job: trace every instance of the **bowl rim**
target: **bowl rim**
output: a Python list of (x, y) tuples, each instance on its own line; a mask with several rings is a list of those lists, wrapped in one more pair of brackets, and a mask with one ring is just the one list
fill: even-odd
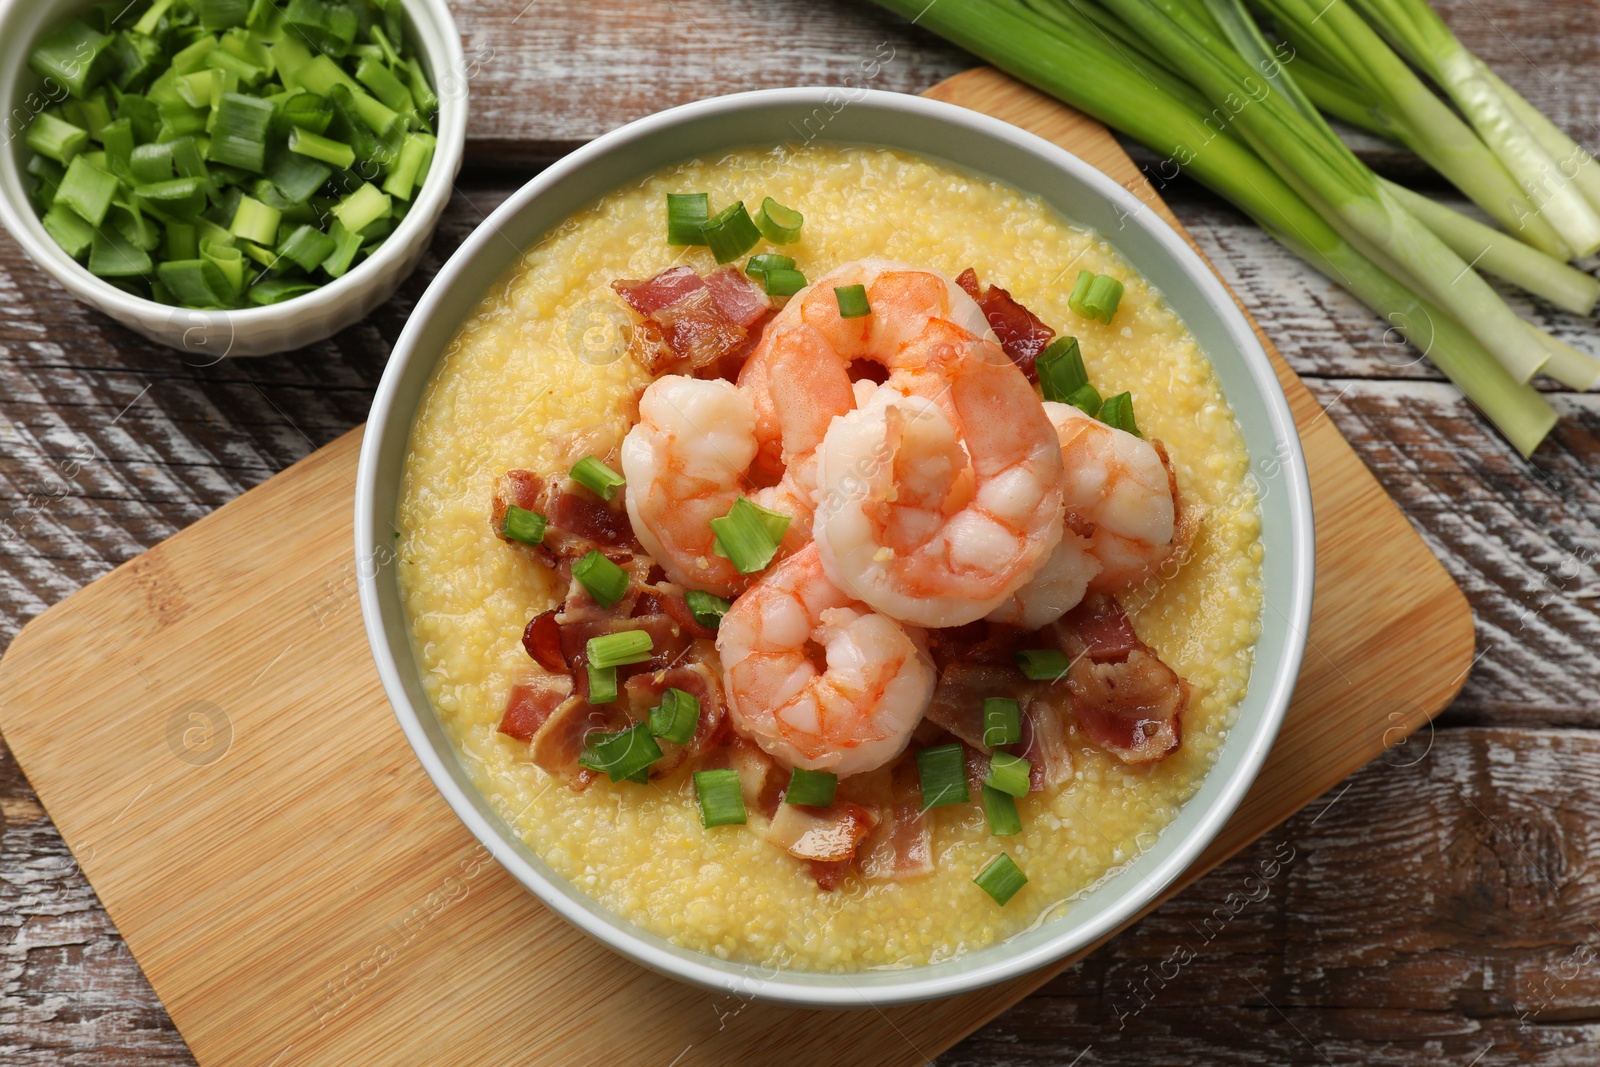
[[(116, 308), (123, 316), (183, 315), (190, 324), (203, 324), (213, 319), (229, 322), (236, 334), (283, 318), (326, 313), (356, 298), (405, 258), (410, 240), (421, 230), (430, 229), (451, 195), (464, 150), (467, 121), (465, 63), (461, 37), (446, 0), (401, 0), (431, 64), (435, 93), (440, 98), (435, 153), (429, 172), (400, 225), (383, 240), (376, 251), (344, 275), (310, 292), (273, 305), (235, 309), (194, 309), (132, 295), (92, 274), (85, 265), (72, 258), (49, 236), (31, 202), (17, 203), (0, 180), (0, 223), (23, 248), (29, 258), (74, 296), (98, 308)], [(0, 27), (8, 26), (19, 13), (33, 8), (32, 0), (0, 0)], [(46, 18), (46, 25), (93, 5), (84, 0), (68, 8), (56, 9)], [(446, 96), (439, 88), (445, 74), (460, 82), (460, 91)], [(11, 100), (9, 86), (0, 82), (0, 105)], [(7, 156), (0, 167), (12, 168), (13, 151), (5, 145)], [(26, 173), (18, 166), (19, 185), (25, 185)], [(425, 10), (428, 20), (418, 17)]]
[[(354, 520), (358, 589), (364, 624), (381, 681), (400, 726), (434, 785), (467, 829), (518, 881), (564, 918), (611, 949), (653, 970), (715, 991), (806, 1007), (873, 1007), (932, 999), (967, 992), (1031, 972), (1104, 940), (1149, 907), (1215, 838), (1254, 782), (1286, 714), (1305, 648), (1312, 601), (1315, 549), (1309, 482), (1296, 423), (1274, 368), (1248, 320), (1216, 273), (1170, 225), (1118, 182), (1066, 150), (1016, 126), (955, 104), (889, 91), (829, 86), (807, 86), (743, 92), (680, 105), (621, 126), (568, 154), (525, 183), (475, 228), (431, 282), (397, 341), (374, 398), (359, 457)], [(412, 705), (401, 679), (401, 667), (386, 637), (378, 587), (380, 568), (370, 565), (377, 539), (376, 474), (385, 434), (403, 432), (393, 421), (400, 415), (408, 438), (416, 411), (397, 412), (396, 397), (429, 318), (436, 314), (467, 265), (490, 241), (503, 240), (498, 230), (540, 195), (592, 161), (674, 126), (770, 105), (819, 106), (844, 94), (856, 106), (914, 113), (1001, 140), (1042, 158), (1108, 201), (1130, 225), (1141, 226), (1186, 275), (1226, 330), (1267, 413), (1286, 492), (1291, 586), (1282, 621), (1292, 632), (1278, 663), (1252, 665), (1251, 687), (1266, 691), (1263, 718), (1217, 798), (1201, 814), (1197, 823), (1138, 885), (1062, 935), (973, 968), (942, 973), (938, 963), (908, 968), (901, 972), (876, 972), (870, 992), (851, 983), (852, 974), (822, 975), (834, 981), (807, 984), (786, 982), (784, 970), (732, 963), (701, 953), (678, 949), (598, 905), (618, 920), (613, 926), (559, 889), (560, 877), (534, 868), (456, 782), (426, 733), (422, 717), (435, 712)]]

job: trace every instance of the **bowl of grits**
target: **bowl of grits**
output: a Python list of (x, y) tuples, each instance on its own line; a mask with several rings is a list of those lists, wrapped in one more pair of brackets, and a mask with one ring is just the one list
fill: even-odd
[(1223, 285), (1181, 237), (1115, 182), (1057, 146), (971, 110), (899, 94), (814, 88), (744, 93), (672, 109), (613, 131), (555, 164), (507, 200), (453, 255), (412, 314), (379, 387), (362, 450), (355, 520), (363, 616), (384, 689), (419, 760), (453, 810), (514, 877), (575, 925), (641, 965), (702, 986), (811, 1007), (881, 1005), (956, 994), (1022, 974), (1092, 945), (1151, 904), (1216, 835), (1256, 776), (1289, 705), (1310, 615), (1314, 546), (1308, 483), (1293, 420), (1268, 358)]

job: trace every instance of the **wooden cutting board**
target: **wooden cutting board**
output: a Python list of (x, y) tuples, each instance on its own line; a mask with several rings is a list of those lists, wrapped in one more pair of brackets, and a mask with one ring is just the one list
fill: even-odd
[[(921, 1064), (1045, 981), (1057, 968), (949, 1001), (881, 1010), (809, 1012), (710, 993), (652, 974), (598, 946), (547, 910), (494, 863), (439, 799), (395, 724), (370, 660), (356, 600), (351, 521), (360, 431), (356, 429), (46, 612), (21, 632), (0, 665), (0, 729), (201, 1065), (596, 1063)], [(1265, 769), (1233, 820), (1169, 896), (1409, 733), (1452, 699), (1473, 660), (1473, 627), (1466, 600), (1269, 342), (1305, 444), (1318, 522), (1317, 600), (1296, 699)], [(976, 69), (942, 83), (927, 95), (972, 107), (1043, 135), (1113, 175), (1176, 226), (1176, 221), (1103, 127), (992, 71)]]

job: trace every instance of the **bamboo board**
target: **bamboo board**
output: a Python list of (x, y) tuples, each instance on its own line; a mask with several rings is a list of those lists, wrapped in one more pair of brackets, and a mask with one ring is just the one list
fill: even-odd
[[(704, 992), (649, 973), (601, 948), (541, 906), (485, 854), (434, 792), (393, 720), (370, 661), (356, 601), (351, 524), (357, 429), (42, 614), (21, 633), (0, 665), (0, 730), (200, 1063), (215, 1065), (585, 1062), (921, 1064), (1036, 987), (1058, 968), (949, 1001), (888, 1009), (816, 1013)], [(1293, 707), (1264, 772), (1232, 821), (1172, 893), (1317, 796), (1441, 709), (1460, 687), (1473, 654), (1473, 628), (1464, 598), (1295, 376), (1269, 346), (1304, 439), (1318, 519), (1318, 579), (1310, 642)], [(928, 94), (981, 110), (1047, 136), (1120, 180), (1170, 221), (1176, 222), (1102, 127), (988, 70), (953, 77)]]

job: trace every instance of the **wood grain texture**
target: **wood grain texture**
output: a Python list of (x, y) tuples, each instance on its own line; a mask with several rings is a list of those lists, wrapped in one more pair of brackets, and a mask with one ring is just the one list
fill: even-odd
[[(471, 56), (492, 40), (478, 19), (507, 23), (496, 44), (517, 62), (483, 69), (475, 80), (469, 165), (428, 259), (398, 297), (368, 322), (306, 352), (209, 367), (188, 367), (72, 301), (0, 234), (0, 648), (37, 612), (359, 423), (398, 327), (441, 260), (528, 171), (486, 177), (487, 167), (517, 168), (660, 106), (741, 87), (715, 78), (716, 50), (753, 34), (749, 18), (796, 29), (785, 54), (809, 49), (813, 31), (826, 35), (826, 55), (805, 60), (842, 72), (884, 40), (923, 66), (889, 65), (879, 87), (919, 90), (969, 62), (931, 36), (890, 22), (869, 4), (790, 0), (748, 5), (737, 35), (724, 33), (722, 0), (700, 0), (699, 35), (657, 47), (618, 17), (586, 41), (582, 27), (619, 6), (610, 0), (574, 12), (550, 0), (531, 9), (540, 19), (567, 26), (576, 48), (540, 52), (493, 0), (457, 12)], [(1202, 190), (1179, 183), (1164, 194), (1186, 226), (1467, 593), (1489, 652), (1441, 723), (1523, 724), (1527, 730), (1440, 730), (1435, 752), (1482, 736), (1486, 762), (1505, 761), (1550, 736), (1539, 724), (1595, 725), (1600, 646), (1596, 617), (1600, 419), (1594, 398), (1562, 394), (1559, 434), (1525, 468), (1430, 369), (1386, 348), (1380, 323)], [(8, 753), (0, 749), (0, 1061), (25, 1065), (193, 1063), (187, 1050)], [(1482, 1064), (1594, 1061), (1592, 1025), (1600, 999), (1580, 984), (1525, 1026), (1471, 997), (1451, 1002), (1457, 963), (1488, 974), (1507, 966), (1540, 976), (1545, 944), (1566, 936), (1561, 916), (1522, 914), (1518, 932), (1462, 921), (1451, 946), (1414, 948), (1406, 982), (1384, 986), (1364, 1017), (1417, 1044), (1404, 1055), (1375, 1043), (1339, 1062), (1469, 1063), (1477, 1053), (1447, 1057), (1426, 1046), (1430, 1034), (1494, 1034)], [(1262, 1055), (1262, 1031), (1278, 1026), (1282, 1062), (1326, 1063), (1308, 1048), (1291, 1049), (1283, 1019), (1256, 1004), (1213, 1033), (1214, 1004), (1192, 1004), (1163, 1018), (1163, 1058), (1142, 1053), (1145, 1012), (1122, 1033), (1108, 1008), (1091, 1011), (1095, 976), (1118, 966), (1159, 965), (1168, 950), (1132, 953), (1147, 921), (940, 1059), (942, 1063), (1066, 1064), (1092, 1041), (1085, 1064), (1212, 1063)], [(1464, 41), (1582, 140), (1592, 142), (1600, 98), (1591, 77), (1600, 44), (1592, 3), (1441, 2)], [(1392, 873), (1375, 888), (1360, 880), (1368, 855), (1323, 864), (1323, 831), (1359, 838), (1374, 825), (1366, 811), (1422, 812), (1425, 796), (1416, 771), (1376, 768), (1359, 810), (1348, 795), (1313, 827), (1315, 805), (1283, 831), (1313, 871), (1296, 898), (1308, 914), (1355, 909), (1373, 893), (1400, 900), (1472, 899), (1479, 868), (1406, 861), (1403, 847), (1376, 864)], [(1213, 985), (1241, 1006), (1233, 961), (1270, 980), (1323, 981), (1348, 956), (1311, 937), (1278, 952), (1244, 923), (1230, 924), (1207, 947)], [(1471, 793), (1485, 819), (1548, 824), (1568, 815), (1592, 825), (1593, 756), (1570, 756), (1540, 781), (1515, 780)], [(1209, 875), (1154, 918), (1188, 902), (1209, 915), (1248, 875), (1246, 856)], [(1345, 1017), (1342, 987), (1316, 1002), (1277, 1001), (1301, 1028), (1325, 1033)], [(583, 80), (592, 89), (553, 101), (516, 72), (546, 67)], [(1414, 160), (1366, 140), (1357, 151), (1391, 174), (1418, 174)], [(1368, 940), (1350, 939), (1348, 955), (1371, 961), (1394, 954), (1391, 929), (1380, 925)], [(1593, 345), (1593, 321), (1557, 322), (1567, 341)], [(611, 65), (612, 40), (649, 54), (648, 62)], [(754, 75), (782, 85), (815, 79), (783, 77), (769, 64)], [(623, 85), (636, 97), (625, 115), (612, 105)], [(1587, 856), (1564, 861), (1581, 873)]]

